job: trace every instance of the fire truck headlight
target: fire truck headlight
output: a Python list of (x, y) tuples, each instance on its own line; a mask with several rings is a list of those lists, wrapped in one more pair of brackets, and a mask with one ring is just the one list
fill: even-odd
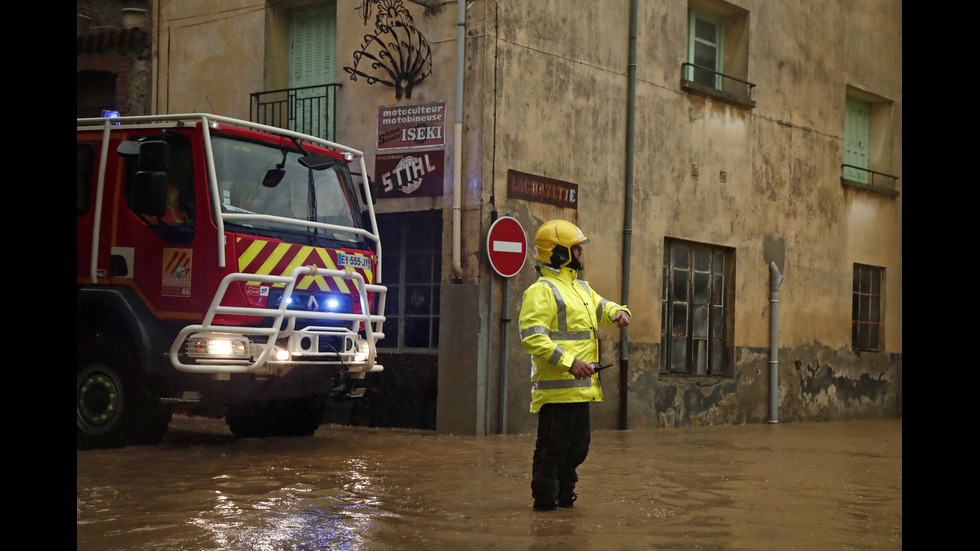
[(367, 341), (360, 341), (357, 346), (357, 350), (353, 358), (354, 362), (363, 362), (367, 361), (370, 350)]
[(243, 336), (239, 335), (215, 334), (196, 334), (189, 337), (187, 341), (187, 353), (189, 357), (204, 359), (249, 359), (252, 354), (250, 342)]
[(277, 348), (275, 352), (275, 359), (278, 361), (286, 361), (290, 359), (290, 354), (288, 350), (280, 348)]

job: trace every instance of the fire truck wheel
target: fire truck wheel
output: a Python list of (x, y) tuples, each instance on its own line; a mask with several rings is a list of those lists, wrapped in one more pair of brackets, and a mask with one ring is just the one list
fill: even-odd
[(281, 401), (279, 405), (280, 409), (278, 413), (278, 431), (284, 435), (295, 436), (312, 436), (320, 425), (325, 410), (326, 400), (326, 395), (317, 395), (305, 398)]
[(156, 444), (165, 436), (170, 417), (170, 410), (154, 403), (143, 390), (139, 378), (125, 373), (106, 362), (92, 361), (82, 361), (77, 370), (77, 394), (76, 398), (77, 426), (77, 449), (116, 447), (134, 444)]
[(265, 436), (263, 417), (263, 405), (259, 402), (246, 402), (233, 404), (229, 406), (225, 415), (225, 421), (232, 433), (241, 438), (256, 437)]
[(321, 422), (326, 407), (326, 396), (317, 395), (305, 398), (246, 402), (230, 406), (226, 414), (226, 421), (232, 433), (241, 438), (275, 436), (310, 436), (316, 431)]

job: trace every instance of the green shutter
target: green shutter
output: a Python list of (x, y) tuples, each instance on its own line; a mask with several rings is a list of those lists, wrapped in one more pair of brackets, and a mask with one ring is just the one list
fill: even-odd
[[(852, 98), (847, 98), (846, 102), (845, 125), (845, 148), (844, 163), (866, 169), (869, 167), (870, 115), (871, 109), (869, 103)], [(867, 171), (845, 168), (844, 173), (844, 179), (858, 182), (867, 183), (868, 179)]]
[(305, 86), (329, 84), (334, 83), (336, 71), (336, 8), (334, 3), (293, 9), (290, 14), (290, 75), (289, 88), (296, 88)]
[[(330, 2), (313, 6), (292, 9), (290, 13), (289, 86), (295, 92), (289, 101), (288, 128), (333, 140), (331, 121), (335, 118), (333, 102), (328, 99), (328, 85), (334, 84), (336, 71), (336, 3)], [(294, 90), (310, 86), (318, 87), (304, 90)]]

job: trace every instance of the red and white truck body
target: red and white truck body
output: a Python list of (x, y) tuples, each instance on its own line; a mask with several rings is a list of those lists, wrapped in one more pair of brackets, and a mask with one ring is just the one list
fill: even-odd
[(223, 413), (233, 432), (242, 436), (310, 434), (318, 427), (328, 395), (357, 397), (365, 374), (383, 369), (376, 362), (376, 344), (382, 337), (386, 288), (381, 285), (381, 244), (373, 207), (372, 192), (362, 152), (312, 136), (215, 115), (191, 114), (77, 120), (77, 444), (81, 448), (156, 442), (163, 436), (173, 408)]

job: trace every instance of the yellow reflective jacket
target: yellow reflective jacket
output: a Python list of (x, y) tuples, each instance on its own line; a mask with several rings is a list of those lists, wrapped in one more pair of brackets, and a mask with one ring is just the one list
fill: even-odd
[(568, 371), (576, 358), (590, 364), (598, 361), (598, 342), (596, 332), (599, 323), (613, 325), (611, 318), (617, 311), (624, 310), (629, 313), (628, 308), (602, 298), (584, 281), (576, 279), (577, 271), (565, 267), (556, 272), (548, 267), (541, 267), (539, 279), (523, 292), (519, 323), (521, 341), (525, 350), (531, 357), (531, 413), (537, 413), (543, 404), (591, 401), (602, 401), (602, 391), (596, 374), (588, 379), (578, 380)]

